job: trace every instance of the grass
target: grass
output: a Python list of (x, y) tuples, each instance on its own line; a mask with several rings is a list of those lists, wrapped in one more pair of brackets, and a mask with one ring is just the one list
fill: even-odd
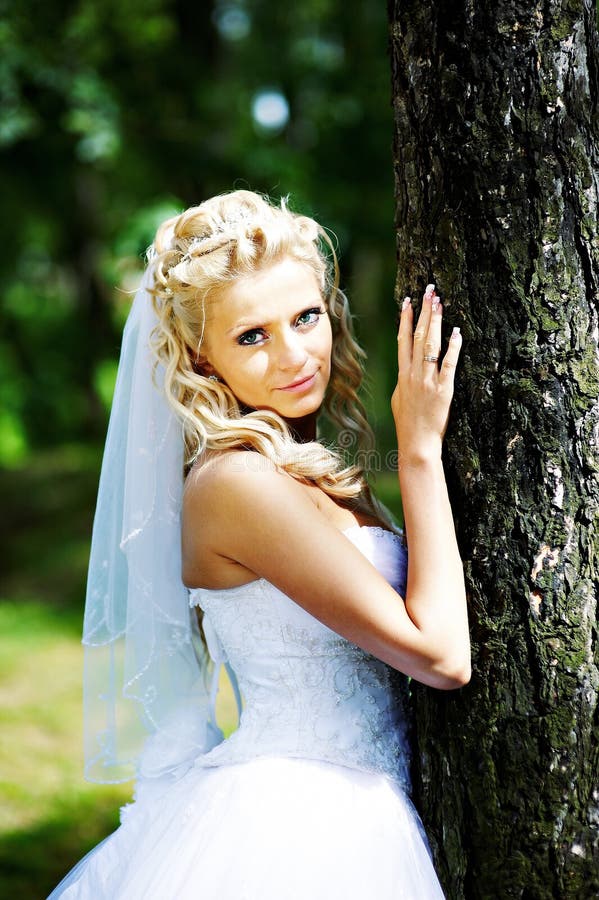
[(2, 743), (0, 747), (0, 789), (2, 812), (0, 841), (0, 896), (29, 898), (44, 897), (76, 859), (118, 824), (118, 807), (127, 800), (130, 789), (126, 786), (95, 787), (83, 781), (81, 743), (81, 674), (82, 652), (75, 630), (74, 618), (56, 612), (39, 601), (13, 602), (0, 605), (0, 631), (2, 638), (0, 661)]

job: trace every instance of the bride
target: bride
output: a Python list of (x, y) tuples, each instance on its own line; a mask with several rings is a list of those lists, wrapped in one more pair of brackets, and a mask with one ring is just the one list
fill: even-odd
[[(443, 898), (421, 824), (410, 799), (405, 715), (393, 670), (438, 689), (458, 688), (469, 680), (470, 656), (463, 577), (440, 454), (462, 338), (456, 328), (440, 365), (442, 305), (430, 284), (415, 329), (410, 298), (403, 301), (398, 337), (398, 378), (391, 405), (397, 432), (398, 470), (409, 555), (402, 535), (370, 493), (361, 463), (372, 446), (372, 434), (357, 396), (363, 355), (354, 338), (346, 299), (339, 289), (336, 257), (326, 233), (315, 221), (245, 190), (213, 198), (162, 224), (150, 251), (147, 271), (126, 327), (99, 491), (91, 554), (84, 630), (87, 776), (100, 782), (136, 779), (135, 801), (122, 809), (122, 826), (77, 864), (51, 895), (52, 900), (295, 900)], [(213, 712), (221, 665), (225, 664), (242, 710), (238, 729), (224, 741)], [(356, 464), (349, 465), (318, 437), (321, 415), (356, 447)]]

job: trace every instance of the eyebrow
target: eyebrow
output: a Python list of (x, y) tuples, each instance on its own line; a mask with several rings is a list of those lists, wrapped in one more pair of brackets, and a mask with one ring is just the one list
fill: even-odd
[[(225, 332), (226, 336), (241, 329), (241, 334), (242, 333), (248, 330), (257, 330), (267, 328), (273, 323), (267, 322), (262, 322), (258, 324), (254, 324), (249, 320), (241, 320)], [(298, 312), (293, 315), (296, 316), (309, 309), (325, 305), (322, 298), (319, 294), (317, 299), (312, 302), (308, 301), (306, 303), (302, 304)]]

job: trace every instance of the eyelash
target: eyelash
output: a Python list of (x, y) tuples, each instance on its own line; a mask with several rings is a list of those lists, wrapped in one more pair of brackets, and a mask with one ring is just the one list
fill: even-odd
[[(299, 320), (303, 317), (312, 314), (319, 317), (324, 314), (325, 310), (319, 307), (313, 307), (305, 310), (299, 314), (296, 320), (296, 324), (306, 327), (316, 324), (317, 318), (310, 322), (300, 323)], [(237, 338), (237, 343), (243, 346), (257, 346), (259, 342), (249, 342), (245, 339), (249, 336), (256, 334), (262, 334), (264, 333), (263, 329), (257, 328), (245, 332)]]

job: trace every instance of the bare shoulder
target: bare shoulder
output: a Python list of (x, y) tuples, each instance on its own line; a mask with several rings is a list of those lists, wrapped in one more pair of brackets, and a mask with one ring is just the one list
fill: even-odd
[[(283, 472), (268, 458), (256, 452), (243, 450), (232, 450), (213, 454), (199, 466), (193, 469), (187, 477), (183, 496), (184, 513), (193, 516), (197, 507), (210, 508), (212, 521), (229, 517), (231, 511), (240, 501), (249, 502), (253, 501), (261, 508), (275, 502), (280, 495), (291, 493), (298, 496), (304, 493), (299, 483)], [(269, 493), (264, 496), (265, 489)]]
[(239, 449), (215, 451), (208, 455), (190, 471), (186, 481), (186, 492), (188, 487), (204, 489), (215, 481), (223, 482), (232, 476), (248, 473), (265, 471), (270, 472), (278, 472), (277, 467), (270, 459), (255, 451)]
[(279, 469), (273, 462), (256, 452), (240, 450), (216, 453), (189, 473), (184, 490), (182, 514), (182, 545), (184, 580), (188, 585), (229, 586), (247, 581), (264, 573), (256, 570), (248, 550), (258, 539), (272, 545), (273, 533), (282, 541), (297, 515), (311, 519), (322, 515), (302, 485)]

